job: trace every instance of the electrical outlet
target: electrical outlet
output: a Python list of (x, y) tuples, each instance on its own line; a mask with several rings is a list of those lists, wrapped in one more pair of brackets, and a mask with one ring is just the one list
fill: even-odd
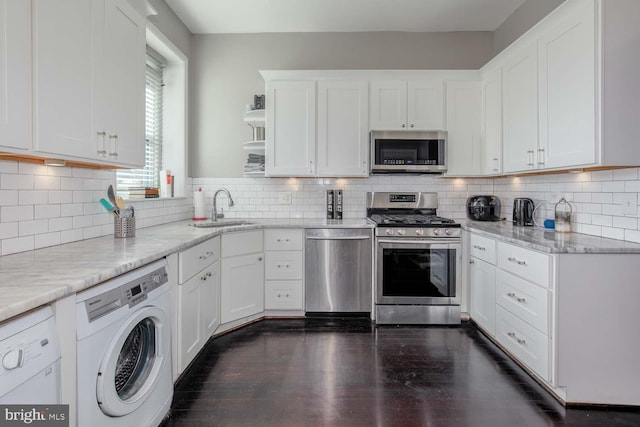
[(629, 216), (637, 216), (637, 193), (622, 193), (619, 199), (622, 206), (622, 210), (624, 215)]
[(292, 193), (290, 192), (280, 192), (279, 195), (279, 204), (291, 204), (292, 198)]

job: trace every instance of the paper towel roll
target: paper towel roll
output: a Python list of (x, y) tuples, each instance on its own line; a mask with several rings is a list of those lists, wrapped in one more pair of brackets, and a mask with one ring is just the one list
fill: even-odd
[(193, 195), (194, 211), (194, 215), (193, 220), (207, 220), (205, 205), (204, 196), (204, 191), (194, 191)]

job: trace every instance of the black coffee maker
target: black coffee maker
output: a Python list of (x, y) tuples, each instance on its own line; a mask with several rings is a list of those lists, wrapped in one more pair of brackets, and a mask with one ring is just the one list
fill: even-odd
[(532, 199), (528, 198), (515, 198), (513, 204), (513, 225), (522, 226), (533, 226), (533, 217), (534, 203)]

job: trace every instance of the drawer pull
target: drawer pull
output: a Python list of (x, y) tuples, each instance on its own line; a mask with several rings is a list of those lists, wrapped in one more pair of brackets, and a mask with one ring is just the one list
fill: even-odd
[(200, 255), (199, 258), (199, 259), (204, 260), (210, 257), (214, 254), (212, 251), (206, 251), (204, 255)]
[(525, 262), (527, 261), (519, 260), (514, 257), (509, 257), (508, 260), (509, 261), (513, 262), (519, 265), (525, 266), (529, 265)]
[(478, 245), (473, 245), (474, 248), (479, 250), (482, 251), (486, 251), (486, 248)]
[(510, 332), (506, 334), (508, 335), (508, 336), (515, 340), (518, 344), (523, 345), (527, 342), (523, 339), (518, 338), (516, 334), (512, 332)]
[(514, 293), (507, 293), (507, 297), (508, 296), (512, 298), (521, 303), (525, 303), (527, 299), (519, 297)]

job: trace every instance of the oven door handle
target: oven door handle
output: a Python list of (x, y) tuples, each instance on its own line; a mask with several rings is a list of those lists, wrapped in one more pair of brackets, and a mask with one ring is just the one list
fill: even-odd
[(348, 236), (336, 237), (314, 236), (307, 236), (306, 239), (309, 240), (368, 240), (371, 238), (368, 236)]
[(412, 240), (406, 239), (398, 240), (378, 239), (376, 243), (383, 244), (401, 244), (399, 245), (411, 244), (428, 246), (434, 249), (451, 249), (452, 246), (460, 244), (460, 242), (446, 242), (430, 240)]

